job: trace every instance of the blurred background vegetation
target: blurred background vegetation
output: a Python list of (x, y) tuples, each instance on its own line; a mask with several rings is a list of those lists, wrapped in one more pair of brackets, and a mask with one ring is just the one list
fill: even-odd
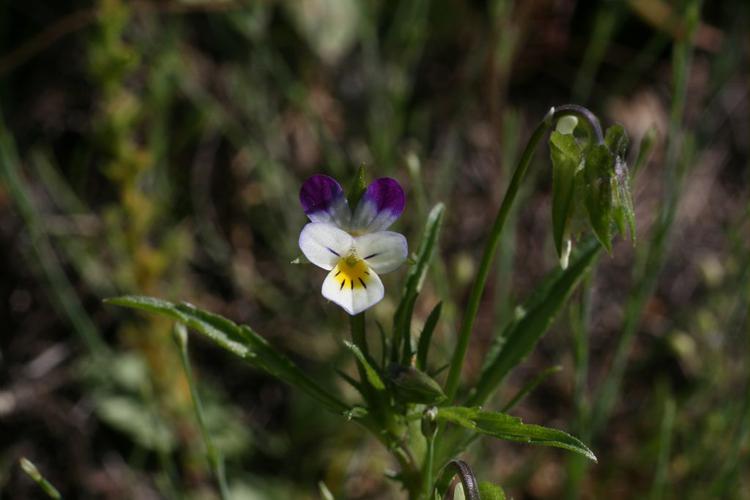
[[(103, 306), (101, 298), (128, 292), (189, 301), (252, 326), (316, 377), (352, 396), (331, 367), (353, 368), (341, 345), (347, 317), (318, 294), (322, 272), (290, 263), (298, 256), (297, 237), (305, 219), (297, 201), (298, 186), (310, 174), (321, 171), (345, 181), (362, 164), (373, 176), (395, 176), (408, 190), (407, 211), (396, 227), (415, 245), (429, 206), (441, 200), (449, 206), (437, 264), (416, 307), (421, 322), (438, 299), (445, 302), (434, 364), (445, 364), (455, 344), (455, 331), (484, 239), (517, 154), (550, 106), (573, 102), (591, 107), (606, 124), (621, 122), (632, 138), (631, 161), (653, 139), (654, 148), (634, 179), (639, 243), (621, 241), (604, 256), (531, 358), (515, 370), (494, 403), (505, 400), (544, 368), (561, 366), (514, 410), (528, 422), (552, 425), (583, 437), (600, 459), (593, 467), (563, 452), (495, 441), (478, 442), (465, 456), (480, 478), (503, 485), (514, 498), (750, 498), (750, 161), (749, 68), (750, 6), (743, 0), (692, 1), (666, 0), (257, 0), (112, 0), (55, 2), (5, 0), (0, 5), (0, 490), (5, 498), (34, 498), (41, 492), (17, 465), (25, 455), (69, 498), (217, 498), (169, 322)], [(379, 444), (292, 391), (196, 337), (190, 349), (212, 436), (226, 458), (230, 487), (236, 498), (317, 498), (320, 480), (339, 498), (397, 498), (399, 493), (383, 473), (395, 467)], [(495, 276), (486, 292), (464, 372), (470, 381), (478, 373), (481, 355), (544, 273), (558, 264), (551, 236), (549, 153), (543, 150), (501, 245)], [(387, 297), (370, 315), (387, 322), (396, 305)], [(403, 272), (385, 276), (386, 289), (397, 290)]]

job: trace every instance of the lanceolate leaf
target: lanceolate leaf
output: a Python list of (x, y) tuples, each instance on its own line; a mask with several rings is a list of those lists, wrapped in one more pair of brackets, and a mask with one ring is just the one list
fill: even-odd
[(385, 389), (385, 385), (377, 371), (362, 352), (359, 347), (352, 343), (347, 341), (344, 341), (345, 346), (351, 350), (364, 370), (368, 381), (375, 389), (381, 391)]
[(230, 321), (220, 316), (201, 311), (186, 303), (176, 304), (156, 298), (145, 296), (123, 296), (115, 298), (105, 299), (104, 303), (138, 309), (168, 316), (201, 333), (220, 346), (238, 356), (253, 358), (257, 355), (244, 340), (238, 326)]
[(442, 308), (442, 302), (439, 302), (434, 308), (428, 317), (426, 321), (418, 342), (417, 355), (417, 368), (423, 371), (427, 370), (427, 359), (432, 337), (438, 321), (440, 317)]
[(402, 297), (394, 317), (394, 342), (392, 346), (391, 361), (398, 361), (398, 349), (403, 345), (402, 362), (407, 364), (412, 354), (410, 334), (410, 328), (414, 306), (417, 296), (421, 289), (437, 244), (445, 208), (442, 203), (438, 203), (431, 210), (426, 223), (422, 240), (418, 248), (416, 262), (409, 270)]
[(572, 134), (563, 134), (554, 130), (550, 136), (549, 145), (553, 171), (552, 215), (554, 242), (559, 256), (563, 251), (563, 242), (568, 236), (568, 224), (574, 208), (573, 200), (576, 171), (581, 162), (582, 156), (582, 151), (575, 138)]
[(348, 406), (336, 398), (327, 390), (317, 385), (288, 358), (274, 349), (266, 340), (247, 326), (240, 326), (221, 316), (204, 311), (186, 303), (176, 304), (156, 298), (143, 296), (125, 296), (104, 300), (109, 304), (143, 310), (163, 315), (183, 323), (190, 328), (204, 335), (218, 345), (283, 381), (303, 391), (321, 403), (328, 409), (334, 412), (341, 413), (348, 410)]
[(438, 411), (437, 420), (450, 422), (479, 433), (489, 435), (500, 439), (561, 448), (581, 454), (591, 460), (596, 462), (596, 457), (590, 449), (578, 439), (562, 431), (533, 424), (525, 424), (518, 418), (504, 413), (483, 411), (477, 407), (440, 407)]
[(426, 222), (422, 240), (417, 251), (417, 259), (416, 264), (409, 269), (405, 286), (404, 295), (417, 295), (421, 290), (427, 272), (430, 261), (434, 253), (438, 240), (445, 208), (444, 203), (438, 203), (431, 209)]
[(558, 312), (589, 267), (598, 253), (600, 246), (592, 239), (579, 246), (579, 251), (572, 257), (570, 265), (566, 270), (554, 269), (537, 293), (523, 305), (522, 311), (504, 330), (499, 340), (503, 344), (497, 349), (492, 349), (489, 356), (486, 360), (476, 387), (469, 399), (469, 405), (481, 405), (492, 394), (508, 372), (525, 358), (540, 338), (550, 327)]

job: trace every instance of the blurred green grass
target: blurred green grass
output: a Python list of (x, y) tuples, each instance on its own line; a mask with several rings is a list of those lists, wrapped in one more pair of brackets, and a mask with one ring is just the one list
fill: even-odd
[[(429, 206), (441, 200), (449, 207), (438, 260), (415, 312), (423, 322), (435, 301), (444, 300), (443, 321), (436, 334), (438, 366), (449, 360), (470, 279), (509, 170), (534, 123), (551, 107), (573, 99), (624, 125), (636, 144), (653, 124), (661, 140), (636, 180), (639, 246), (620, 241), (611, 256), (605, 256), (571, 312), (571, 323), (562, 321), (510, 380), (503, 402), (542, 368), (564, 366), (518, 406), (517, 413), (529, 421), (580, 426), (601, 461), (585, 471), (558, 452), (487, 442), (468, 451), (478, 475), (507, 487), (515, 498), (625, 498), (748, 498), (750, 237), (748, 191), (748, 7), (741, 1), (704, 2), (692, 43), (685, 39), (684, 2), (538, 0), (519, 2), (288, 0), (256, 2), (104, 0), (53, 5), (34, 1), (0, 5), (0, 109), (2, 113), (0, 231), (4, 260), (0, 312), (7, 334), (1, 337), (0, 488), (9, 498), (30, 498), (36, 490), (15, 463), (27, 455), (65, 496), (211, 497), (213, 488), (167, 323), (132, 319), (101, 307), (100, 297), (135, 291), (190, 301), (251, 325), (320, 378), (335, 383), (331, 366), (350, 362), (340, 346), (347, 319), (319, 298), (319, 275), (290, 262), (298, 256), (297, 235), (305, 219), (296, 201), (300, 181), (318, 170), (343, 179), (365, 164), (372, 176), (393, 175), (408, 187), (408, 209), (399, 225), (414, 247)], [(320, 479), (342, 498), (391, 498), (396, 494), (383, 475), (388, 457), (354, 426), (343, 426), (318, 413), (310, 400), (242, 367), (203, 342), (192, 347), (196, 374), (216, 429), (237, 429), (223, 444), (230, 484), (240, 498), (315, 498)], [(495, 283), (485, 298), (464, 373), (477, 376), (481, 354), (508, 321), (513, 309), (556, 261), (549, 223), (550, 176), (542, 153), (501, 244)], [(630, 275), (664, 225), (659, 211), (672, 217), (650, 265)], [(611, 407), (601, 410), (594, 429), (588, 415), (602, 386), (612, 391)], [(372, 312), (386, 322), (396, 305), (388, 298)], [(387, 276), (386, 287), (398, 285), (400, 276)], [(682, 172), (682, 183), (663, 172)]]

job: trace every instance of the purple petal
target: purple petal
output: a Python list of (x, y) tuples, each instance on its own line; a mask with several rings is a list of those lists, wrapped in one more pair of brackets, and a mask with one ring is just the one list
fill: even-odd
[(339, 226), (347, 225), (351, 216), (346, 198), (340, 185), (336, 180), (326, 175), (316, 174), (305, 181), (300, 191), (300, 201), (305, 213), (312, 222), (333, 223)]
[(370, 184), (363, 195), (354, 215), (352, 225), (354, 229), (366, 232), (373, 232), (385, 230), (401, 215), (405, 206), (405, 193), (397, 181), (391, 178), (378, 178)]

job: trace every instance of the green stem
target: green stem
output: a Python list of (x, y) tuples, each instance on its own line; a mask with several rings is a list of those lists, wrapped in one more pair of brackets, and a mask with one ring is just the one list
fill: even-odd
[[(383, 405), (377, 390), (371, 385), (367, 376), (364, 365), (357, 360), (356, 364), (364, 398), (369, 411), (372, 415), (375, 426), (374, 431), (376, 433), (388, 428), (386, 415), (389, 413), (384, 411)], [(350, 326), (352, 341), (359, 349), (370, 363), (371, 362), (366, 338), (365, 319), (365, 312), (359, 314), (350, 316)]]
[(570, 327), (573, 334), (574, 354), (574, 399), (576, 407), (577, 428), (581, 428), (588, 413), (588, 405), (586, 387), (589, 369), (589, 335), (594, 276), (596, 265), (595, 263), (583, 279), (579, 300), (575, 306), (571, 307)]
[(660, 430), (658, 460), (656, 468), (656, 472), (649, 497), (652, 500), (661, 500), (664, 495), (664, 490), (667, 483), (670, 453), (671, 449), (673, 429), (676, 410), (676, 405), (674, 399), (669, 395), (665, 402)]
[[(390, 450), (398, 461), (402, 471), (402, 479), (404, 486), (408, 491), (410, 498), (416, 498), (421, 485), (419, 472), (410, 450), (398, 439), (396, 430), (397, 424), (393, 419), (393, 415), (382, 396), (369, 383), (363, 366), (357, 361), (358, 371), (368, 409), (371, 413), (362, 423), (374, 436)], [(370, 357), (366, 339), (365, 318), (365, 312), (350, 317), (351, 338), (354, 343), (369, 360)]]
[(352, 340), (366, 356), (369, 356), (369, 351), (366, 339), (365, 330), (365, 313), (363, 312), (356, 315), (350, 316), (350, 323)]
[(424, 495), (424, 498), (429, 499), (429, 495), (433, 487), (434, 451), (435, 435), (426, 438), (426, 445), (425, 458), (422, 469), (423, 481), (423, 486), (422, 490)]
[(464, 317), (458, 336), (458, 342), (451, 361), (450, 369), (446, 385), (446, 393), (449, 399), (454, 399), (458, 388), (459, 380), (473, 327), (487, 279), (500, 239), (504, 227), (523, 180), (539, 143), (552, 126), (556, 119), (566, 115), (573, 115), (583, 119), (583, 123), (587, 126), (591, 139), (603, 144), (603, 135), (597, 118), (588, 109), (575, 105), (564, 105), (557, 108), (551, 108), (545, 117), (537, 126), (528, 142), (509, 184), (497, 215), (490, 232), (476, 277), (473, 283)]
[(207, 458), (210, 467), (219, 487), (220, 496), (222, 500), (228, 500), (230, 497), (226, 478), (223, 455), (215, 446), (209, 433), (206, 423), (202, 404), (193, 375), (188, 354), (187, 341), (187, 331), (185, 325), (181, 323), (176, 323), (175, 326), (174, 336), (179, 348), (181, 360), (182, 364), (190, 390), (196, 416), (204, 443), (206, 448)]
[[(365, 358), (369, 360), (369, 351), (366, 339), (365, 322), (365, 312), (359, 314), (350, 316), (350, 326), (352, 341), (360, 350), (364, 354)], [(363, 395), (371, 411), (378, 412), (379, 406), (377, 403), (377, 396), (368, 380), (365, 369), (359, 361), (356, 362), (360, 382), (364, 391)]]
[[(590, 407), (587, 390), (587, 384), (589, 368), (589, 344), (591, 305), (594, 279), (593, 275), (596, 265), (592, 265), (591, 269), (585, 276), (581, 285), (580, 297), (577, 303), (570, 308), (570, 329), (573, 334), (574, 356), (574, 389), (575, 419), (574, 428), (578, 434), (583, 436), (587, 434), (586, 427), (589, 417)], [(567, 458), (567, 470), (564, 494), (567, 499), (576, 499), (580, 497), (579, 488), (587, 467), (586, 460), (582, 457), (577, 455)]]

